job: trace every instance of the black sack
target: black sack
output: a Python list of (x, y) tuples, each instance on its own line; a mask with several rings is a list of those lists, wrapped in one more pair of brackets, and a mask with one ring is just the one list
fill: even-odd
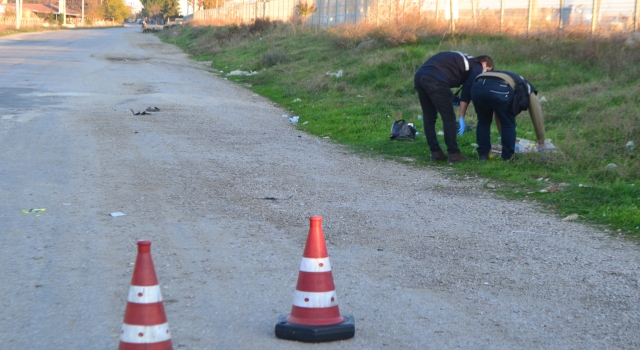
[(391, 128), (390, 139), (395, 140), (414, 139), (415, 137), (416, 131), (415, 127), (411, 124), (406, 122), (404, 119), (395, 120)]
[(522, 80), (516, 80), (516, 87), (513, 102), (511, 108), (511, 112), (517, 115), (522, 111), (529, 109), (529, 96), (531, 92), (529, 84)]

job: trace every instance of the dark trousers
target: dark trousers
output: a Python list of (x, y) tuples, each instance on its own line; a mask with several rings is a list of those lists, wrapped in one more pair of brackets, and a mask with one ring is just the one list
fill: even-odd
[(449, 154), (459, 154), (460, 152), (456, 140), (458, 128), (457, 127), (456, 117), (452, 102), (453, 95), (448, 84), (439, 81), (428, 75), (416, 75), (414, 78), (414, 87), (417, 91), (423, 114), (424, 132), (431, 152), (442, 151), (437, 138), (435, 127), (438, 113), (442, 116), (444, 139)]
[(510, 159), (515, 152), (516, 130), (516, 114), (511, 112), (511, 107), (514, 97), (514, 90), (505, 82), (499, 79), (478, 79), (473, 85), (471, 91), (472, 101), (477, 114), (478, 122), (476, 134), (478, 146), (477, 150), (479, 154), (488, 154), (491, 148), (490, 129), (494, 112), (498, 116), (501, 126), (502, 158), (506, 160)]

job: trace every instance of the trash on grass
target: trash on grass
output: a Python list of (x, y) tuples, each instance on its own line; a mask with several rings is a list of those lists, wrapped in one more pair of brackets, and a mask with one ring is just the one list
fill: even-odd
[(301, 99), (299, 98), (294, 99), (292, 102), (295, 102), (293, 103), (297, 102), (301, 102)]
[(114, 212), (109, 214), (111, 215), (109, 216), (116, 217), (124, 216), (127, 215), (121, 212)]
[(336, 73), (328, 72), (325, 74), (328, 76), (333, 76), (338, 78), (342, 76), (343, 75), (343, 71), (342, 70), (338, 70)]
[(438, 130), (437, 135), (443, 136), (444, 134), (444, 132), (443, 131), (439, 131)]
[[(520, 138), (516, 138), (515, 153), (521, 154), (525, 153), (544, 152), (554, 152), (557, 150), (556, 146), (552, 144), (551, 139), (545, 139), (545, 147), (541, 148), (538, 148), (537, 142)], [(502, 145), (497, 143), (491, 145), (490, 155), (500, 155), (502, 151)], [(500, 136), (496, 141), (501, 142)]]
[(248, 75), (254, 75), (259, 73), (256, 71), (248, 71), (250, 72), (239, 70), (234, 70), (236, 71), (232, 71), (226, 74), (228, 76)]
[(390, 135), (390, 140), (398, 140), (411, 139), (415, 138), (416, 133), (416, 129), (412, 123), (408, 123), (403, 119), (394, 121), (392, 125)]
[(293, 123), (297, 123), (299, 119), (299, 116), (294, 116), (288, 119), (289, 121), (289, 122)]
[(635, 149), (635, 145), (633, 141), (628, 141), (625, 147), (625, 151), (633, 151)]
[(571, 221), (575, 220), (580, 216), (577, 214), (572, 214), (562, 219), (564, 221)]
[(605, 170), (615, 170), (617, 167), (617, 165), (613, 163), (609, 163), (609, 164), (605, 166)]

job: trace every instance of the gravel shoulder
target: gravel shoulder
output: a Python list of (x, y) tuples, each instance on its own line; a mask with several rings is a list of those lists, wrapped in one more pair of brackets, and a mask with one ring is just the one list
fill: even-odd
[[(375, 158), (363, 158), (336, 144), (298, 131), (281, 115), (287, 113), (269, 101), (211, 73), (176, 48), (133, 28), (22, 34), (0, 38), (0, 59), (7, 64), (0, 68), (0, 164), (0, 266), (2, 301), (0, 339), (4, 349), (106, 349), (116, 347), (134, 262), (136, 240), (149, 238), (176, 349), (300, 349), (310, 345), (276, 339), (273, 333), (277, 317), (290, 311), (310, 216), (321, 215), (342, 314), (355, 315), (356, 337), (351, 340), (313, 346), (319, 349), (454, 349), (520, 349), (525, 348), (640, 349), (640, 250), (636, 243), (575, 222), (566, 222), (531, 203), (503, 200), (484, 187), (485, 179), (452, 177), (440, 169), (426, 169)], [(160, 107), (161, 113), (136, 116), (128, 109), (141, 110), (150, 106)], [(47, 211), (25, 214), (21, 210), (41, 207)], [(115, 211), (126, 213), (126, 217), (109, 217)]]

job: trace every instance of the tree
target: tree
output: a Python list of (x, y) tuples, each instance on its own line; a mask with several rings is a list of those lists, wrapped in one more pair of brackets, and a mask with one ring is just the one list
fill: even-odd
[(104, 14), (105, 18), (118, 22), (122, 21), (130, 15), (130, 10), (125, 4), (123, 0), (104, 0), (103, 7), (104, 5)]
[(179, 16), (180, 12), (179, 4), (177, 0), (164, 0), (164, 5), (162, 9), (162, 14), (165, 19), (169, 18), (170, 17), (174, 17)]
[(293, 19), (294, 23), (298, 23), (304, 26), (306, 19), (314, 13), (317, 12), (317, 8), (312, 4), (308, 4), (305, 0), (304, 2), (300, 1), (295, 7), (295, 14)]

